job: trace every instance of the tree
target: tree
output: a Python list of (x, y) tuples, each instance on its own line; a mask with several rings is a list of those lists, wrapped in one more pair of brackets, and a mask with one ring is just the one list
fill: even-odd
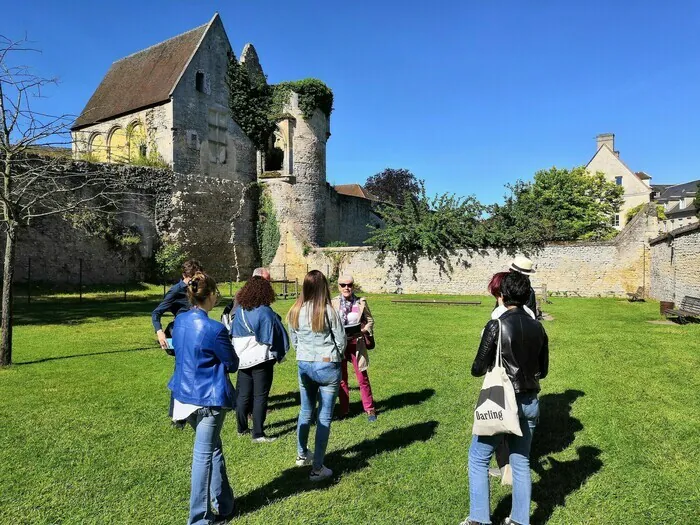
[(406, 191), (403, 199), (404, 204), (386, 204), (382, 207), (381, 212), (385, 225), (381, 228), (374, 228), (369, 239), (365, 242), (380, 250), (378, 263), (383, 264), (387, 254), (392, 252), (397, 258), (397, 270), (407, 266), (411, 268), (415, 279), (417, 263), (420, 257), (425, 257), (439, 265), (440, 272), (449, 273), (453, 270), (450, 257), (457, 256), (460, 263), (458, 250), (472, 251), (484, 247), (487, 241), (482, 219), (483, 206), (472, 196), (464, 198), (449, 194), (437, 195), (431, 198), (427, 197), (424, 185), (420, 180), (416, 195)]
[(4, 250), (1, 313), (0, 367), (10, 365), (12, 361), (13, 285), (17, 242), (23, 232), (35, 225), (37, 220), (46, 217), (57, 216), (82, 210), (100, 214), (116, 214), (118, 200), (127, 194), (128, 181), (94, 172), (89, 163), (72, 161), (70, 156), (55, 153), (71, 144), (69, 125), (74, 119), (68, 115), (51, 116), (34, 109), (34, 102), (41, 97), (45, 88), (58, 81), (35, 75), (28, 66), (15, 63), (15, 59), (30, 51), (26, 41), (13, 41), (0, 35), (0, 166), (3, 182), (0, 192), (1, 213), (0, 228), (4, 234)]
[(406, 194), (414, 197), (418, 197), (421, 191), (421, 186), (422, 180), (417, 179), (415, 175), (408, 170), (404, 169), (398, 169), (388, 168), (368, 178), (364, 186), (367, 191), (377, 198), (382, 201), (399, 205), (404, 205)]
[(518, 181), (514, 184), (507, 186), (511, 191), (502, 205), (493, 205), (490, 209), (491, 215), (487, 222), (490, 237), (507, 246), (537, 246), (549, 241), (599, 240), (608, 238), (616, 233), (611, 220), (622, 204), (623, 188), (605, 180), (603, 174), (590, 175), (583, 166), (570, 170), (553, 168), (536, 172), (533, 182)]

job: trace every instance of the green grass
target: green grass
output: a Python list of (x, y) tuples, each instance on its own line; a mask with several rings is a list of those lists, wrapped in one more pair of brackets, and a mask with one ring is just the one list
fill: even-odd
[[(155, 302), (137, 301), (123, 303), (85, 300), (81, 303), (50, 301), (30, 306), (17, 304), (14, 367), (0, 372), (0, 523), (63, 524), (183, 523), (186, 519), (193, 434), (170, 428), (167, 411), (172, 360), (156, 347), (148, 316)], [(358, 390), (353, 390), (352, 418), (333, 423), (326, 464), (338, 473), (332, 482), (317, 487), (306, 480), (307, 469), (295, 467), (296, 367), (293, 359), (277, 367), (267, 428), (281, 439), (271, 444), (259, 445), (237, 438), (233, 418), (229, 417), (222, 432), (229, 474), (241, 510), (240, 523), (382, 523), (456, 524), (468, 515), (467, 455), (473, 408), (481, 382), (468, 374), (482, 328), (489, 316), (492, 301), (486, 298), (480, 307), (392, 305), (389, 296), (369, 297), (377, 323), (377, 348), (371, 354), (370, 376), (380, 414), (378, 423), (370, 426), (362, 415)], [(551, 343), (551, 368), (541, 395), (542, 416), (533, 443), (533, 523), (576, 524), (693, 523), (698, 519), (700, 446), (700, 325), (653, 325), (644, 321), (658, 318), (658, 303), (629, 303), (621, 300), (560, 298), (546, 308), (556, 319), (545, 324)], [(498, 518), (508, 515), (510, 491), (492, 483), (492, 509)], [(285, 313), (292, 301), (279, 301), (275, 308)]]

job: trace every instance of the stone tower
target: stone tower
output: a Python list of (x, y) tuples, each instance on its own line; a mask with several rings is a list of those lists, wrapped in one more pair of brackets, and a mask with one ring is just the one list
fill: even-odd
[[(299, 106), (299, 95), (290, 89), (288, 100), (284, 105), (274, 136), (271, 140), (271, 148), (261, 159), (260, 180), (266, 183), (273, 200), (280, 229), (280, 245), (276, 259), (288, 260), (291, 252), (300, 252), (304, 245), (313, 246), (322, 246), (325, 242), (325, 220), (328, 191), (326, 179), (326, 143), (330, 134), (330, 118), (317, 107), (309, 118), (305, 118), (303, 112)], [(274, 165), (270, 161), (274, 156), (277, 160)], [(278, 155), (272, 155), (275, 149)]]

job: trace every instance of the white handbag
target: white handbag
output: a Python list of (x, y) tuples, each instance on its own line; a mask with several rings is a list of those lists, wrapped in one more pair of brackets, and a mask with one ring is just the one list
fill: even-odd
[(498, 320), (499, 330), (496, 358), (493, 368), (486, 373), (474, 414), (473, 434), (479, 436), (490, 436), (500, 434), (514, 434), (522, 437), (514, 388), (503, 366), (501, 336), (502, 328), (500, 319)]
[(251, 329), (246, 320), (243, 307), (241, 309), (241, 319), (250, 335), (233, 337), (232, 342), (236, 353), (239, 359), (239, 369), (245, 369), (250, 368), (256, 365), (276, 358), (275, 353), (270, 351), (270, 346), (266, 344), (262, 344), (257, 342), (254, 331)]

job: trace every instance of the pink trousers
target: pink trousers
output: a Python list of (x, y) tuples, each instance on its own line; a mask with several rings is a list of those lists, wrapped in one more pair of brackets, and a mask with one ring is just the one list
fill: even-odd
[(341, 380), (339, 392), (340, 411), (341, 415), (347, 415), (349, 408), (349, 395), (348, 372), (347, 366), (349, 361), (352, 362), (356, 377), (359, 385), (364, 411), (369, 412), (375, 409), (374, 404), (371, 387), (367, 371), (359, 371), (356, 353), (356, 343), (348, 343), (344, 358), (341, 364)]

